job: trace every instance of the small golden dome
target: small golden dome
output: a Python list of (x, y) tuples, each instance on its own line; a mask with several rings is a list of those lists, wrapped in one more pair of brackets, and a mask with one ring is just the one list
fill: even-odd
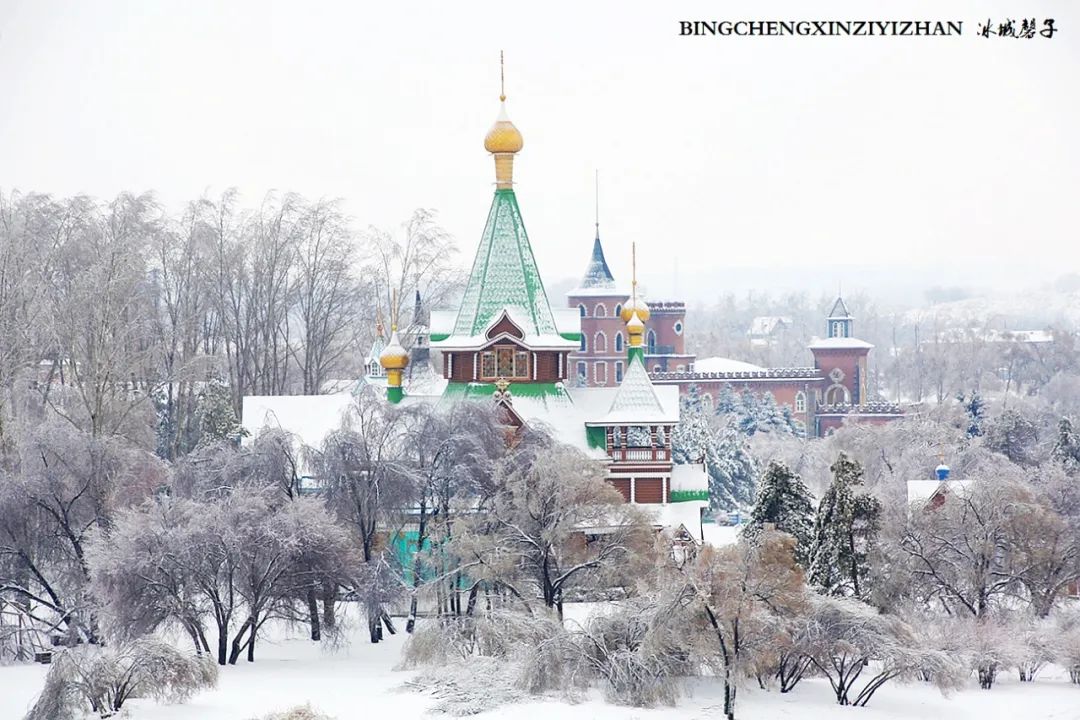
[(506, 113), (505, 103), (502, 103), (498, 118), (485, 137), (484, 144), (485, 149), (491, 153), (517, 153), (523, 148), (523, 138), (520, 132), (509, 119)]
[(632, 312), (631, 318), (627, 321), (627, 328), (630, 335), (639, 335), (644, 333), (645, 327), (644, 323), (636, 312)]
[(620, 316), (623, 321), (629, 325), (632, 317), (636, 314), (642, 324), (648, 320), (651, 315), (646, 302), (639, 297), (628, 299), (621, 309)]
[(379, 356), (379, 363), (386, 370), (402, 370), (409, 364), (409, 353), (401, 346), (396, 329), (392, 334), (387, 346), (383, 349)]

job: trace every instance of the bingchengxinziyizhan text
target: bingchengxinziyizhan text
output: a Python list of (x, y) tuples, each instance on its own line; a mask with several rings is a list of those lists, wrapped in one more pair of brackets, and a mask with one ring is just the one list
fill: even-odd
[[(907, 36), (916, 37), (962, 37), (964, 21), (956, 20), (705, 20), (681, 20), (679, 24), (679, 36), (732, 36), (877, 37)], [(1031, 18), (1018, 21), (1010, 19), (980, 21), (975, 35), (983, 37), (996, 36), (1022, 39), (1039, 37), (1052, 38), (1057, 31), (1053, 19), (1038, 20)]]

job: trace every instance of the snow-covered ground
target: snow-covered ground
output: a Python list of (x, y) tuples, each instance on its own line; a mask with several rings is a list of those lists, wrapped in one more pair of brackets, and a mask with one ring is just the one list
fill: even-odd
[[(413, 674), (394, 670), (404, 639), (400, 633), (377, 647), (362, 639), (362, 628), (357, 624), (353, 645), (336, 653), (324, 652), (299, 636), (262, 643), (256, 663), (223, 668), (217, 690), (200, 693), (184, 705), (158, 705), (150, 701), (130, 701), (130, 720), (246, 720), (306, 702), (339, 720), (405, 720), (424, 717), (434, 700), (401, 687)], [(1005, 674), (992, 691), (982, 691), (973, 683), (970, 688), (946, 698), (927, 685), (885, 685), (866, 708), (843, 708), (835, 705), (825, 680), (807, 679), (791, 693), (764, 692), (750, 686), (740, 690), (738, 717), (746, 720), (784, 718), (804, 720), (898, 720), (902, 718), (965, 720), (1080, 720), (1080, 686), (1070, 684), (1062, 671), (1056, 668), (1044, 672), (1034, 683), (1019, 683), (1013, 673)], [(721, 717), (720, 687), (716, 682), (697, 680), (687, 686), (687, 693), (676, 707), (640, 709), (608, 705), (597, 694), (576, 705), (550, 699), (494, 709), (476, 717), (483, 719), (509, 717), (519, 720), (651, 719), (656, 720), (690, 720)], [(0, 666), (0, 720), (18, 720), (40, 688), (46, 668), (42, 666)], [(572, 615), (582, 616), (588, 608), (572, 608)]]

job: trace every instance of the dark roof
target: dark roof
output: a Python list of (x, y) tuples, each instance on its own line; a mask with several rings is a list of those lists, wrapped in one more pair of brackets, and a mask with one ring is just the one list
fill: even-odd
[(599, 236), (599, 232), (597, 231), (590, 260), (580, 286), (582, 288), (613, 288), (615, 284), (614, 279), (606, 262)]
[(838, 318), (851, 318), (853, 317), (844, 302), (842, 297), (838, 296), (829, 315), (829, 319)]

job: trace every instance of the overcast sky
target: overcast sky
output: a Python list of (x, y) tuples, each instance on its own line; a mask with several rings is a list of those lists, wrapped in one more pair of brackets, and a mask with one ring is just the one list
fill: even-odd
[[(1071, 2), (948, 3), (890, 3), (888, 13), (859, 2), (732, 2), (436, 2), (320, 3), (0, 0), (0, 189), (109, 197), (122, 190), (152, 190), (171, 208), (235, 185), (253, 205), (272, 187), (316, 197), (341, 197), (358, 225), (398, 226), (416, 206), (433, 208), (461, 246), (463, 265), (472, 259), (493, 190), (493, 165), (481, 143), (498, 110), (498, 52), (506, 50), (508, 110), (526, 140), (515, 166), (518, 196), (538, 261), (549, 285), (584, 271), (593, 234), (593, 169), (600, 168), (600, 228), (610, 263), (620, 280), (629, 274), (629, 242), (637, 240), (642, 276), (654, 297), (678, 292), (694, 301), (746, 283), (825, 290), (911, 281), (1004, 286), (1080, 270), (1080, 7)], [(679, 19), (962, 19), (964, 38), (679, 38)], [(1054, 17), (1060, 33), (1049, 41), (976, 37), (978, 21)]]

